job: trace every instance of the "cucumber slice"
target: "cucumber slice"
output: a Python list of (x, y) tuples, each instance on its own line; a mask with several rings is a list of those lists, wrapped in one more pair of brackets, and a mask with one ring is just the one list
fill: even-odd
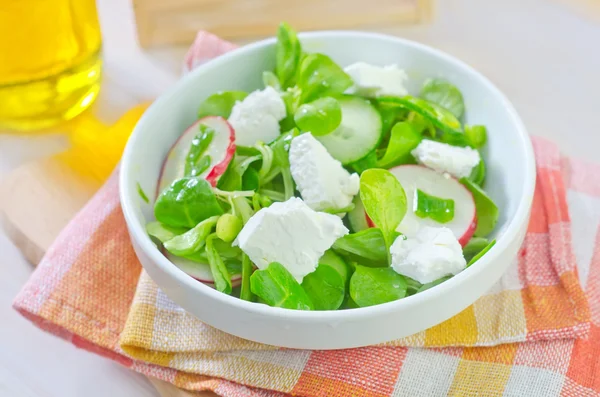
[(347, 214), (348, 220), (349, 225), (353, 232), (356, 233), (369, 228), (364, 207), (359, 195), (358, 193), (355, 197), (353, 202), (354, 206), (353, 210)]
[(374, 106), (367, 100), (359, 97), (348, 96), (338, 99), (342, 109), (342, 120), (340, 126), (328, 135), (314, 137), (323, 144), (331, 155), (345, 165), (352, 163), (361, 159), (367, 155), (376, 148), (380, 141), (382, 136), (382, 123), (380, 114)]

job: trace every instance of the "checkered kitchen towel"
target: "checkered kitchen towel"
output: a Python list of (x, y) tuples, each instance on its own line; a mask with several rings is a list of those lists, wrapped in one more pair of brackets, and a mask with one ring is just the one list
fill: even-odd
[[(452, 319), (419, 334), (381, 346), (337, 351), (284, 350), (249, 342), (211, 328), (186, 313), (163, 294), (141, 269), (130, 244), (119, 204), (117, 179), (113, 176), (60, 235), (14, 303), (16, 309), (40, 327), (69, 340), (76, 345), (108, 357), (139, 372), (165, 380), (190, 390), (212, 390), (223, 396), (268, 396), (289, 394), (307, 396), (511, 395), (517, 396), (600, 395), (600, 250), (600, 233), (600, 166), (561, 157), (556, 146), (544, 140), (534, 139), (538, 176), (530, 225), (521, 253), (497, 285), (473, 305)], [(201, 32), (191, 52), (209, 58), (230, 47), (214, 36)]]

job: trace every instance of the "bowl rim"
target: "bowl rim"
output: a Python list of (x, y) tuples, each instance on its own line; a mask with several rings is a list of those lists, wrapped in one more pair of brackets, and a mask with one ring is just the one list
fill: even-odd
[(257, 315), (273, 317), (281, 317), (306, 323), (336, 320), (363, 320), (395, 312), (401, 309), (417, 306), (434, 300), (445, 292), (456, 288), (464, 282), (482, 272), (501, 255), (518, 235), (528, 220), (534, 192), (536, 176), (534, 153), (531, 141), (524, 125), (512, 104), (500, 90), (485, 76), (466, 63), (440, 50), (411, 40), (384, 34), (350, 30), (326, 30), (300, 33), (299, 39), (368, 38), (391, 42), (416, 49), (442, 59), (458, 68), (465, 70), (482, 84), (499, 99), (508, 112), (511, 121), (515, 126), (519, 144), (525, 151), (525, 166), (523, 170), (523, 193), (514, 216), (508, 223), (503, 233), (492, 248), (478, 262), (478, 266), (469, 267), (447, 281), (420, 293), (398, 300), (368, 307), (342, 310), (314, 311), (305, 311), (280, 308), (243, 300), (220, 292), (194, 279), (181, 270), (164, 256), (147, 235), (144, 226), (135, 217), (135, 196), (131, 188), (133, 168), (130, 160), (137, 147), (137, 142), (151, 114), (177, 95), (179, 90), (210, 68), (217, 68), (231, 59), (275, 43), (274, 36), (241, 47), (222, 55), (199, 66), (183, 77), (156, 100), (143, 115), (132, 132), (124, 151), (119, 172), (119, 192), (122, 209), (131, 236), (142, 250), (160, 269), (171, 277), (184, 288), (191, 288), (208, 298), (216, 300), (222, 304), (234, 306)]

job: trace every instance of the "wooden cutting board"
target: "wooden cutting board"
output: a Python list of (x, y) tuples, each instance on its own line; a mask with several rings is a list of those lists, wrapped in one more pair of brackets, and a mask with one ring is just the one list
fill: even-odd
[[(24, 165), (8, 174), (0, 183), (0, 213), (6, 233), (32, 264), (37, 265), (52, 242), (67, 223), (93, 195), (102, 183), (96, 179), (83, 177), (69, 166), (63, 156), (59, 155)], [(192, 393), (181, 390), (171, 384), (152, 378), (148, 378), (162, 397), (216, 396), (208, 392)]]
[[(74, 160), (90, 154), (85, 151), (76, 155), (71, 151), (24, 165), (12, 171), (0, 181), (0, 219), (8, 236), (22, 252), (26, 259), (34, 265), (38, 264), (47, 250), (59, 233), (101, 186), (103, 181), (96, 175), (75, 170), (72, 165)], [(113, 128), (113, 137), (115, 141), (119, 133), (135, 123), (146, 106), (140, 106), (129, 110), (113, 127), (108, 127), (89, 118), (76, 121), (87, 133), (96, 126), (104, 129), (121, 126), (126, 128)], [(192, 393), (181, 390), (169, 383), (150, 378), (149, 379), (162, 397), (216, 396), (211, 392)], [(96, 156), (106, 157), (109, 153), (96, 150), (100, 145), (88, 136), (86, 142), (96, 152)], [(76, 139), (73, 143), (77, 145)]]

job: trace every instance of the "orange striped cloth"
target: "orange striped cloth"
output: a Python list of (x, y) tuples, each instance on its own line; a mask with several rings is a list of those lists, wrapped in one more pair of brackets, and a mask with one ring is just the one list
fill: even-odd
[[(315, 351), (278, 349), (237, 338), (203, 324), (172, 302), (142, 271), (130, 244), (119, 203), (117, 179), (113, 176), (61, 234), (14, 302), (15, 308), (36, 325), (68, 340), (76, 345), (112, 359), (143, 374), (156, 377), (190, 390), (212, 390), (223, 396), (276, 396), (289, 394), (305, 396), (393, 396), (444, 395), (577, 396), (600, 395), (600, 176), (600, 166), (561, 157), (557, 147), (550, 142), (534, 139), (538, 176), (531, 219), (525, 242), (517, 258), (505, 258), (513, 263), (497, 285), (473, 305), (452, 319), (419, 334), (384, 345), (340, 351)], [(232, 47), (214, 36), (201, 33), (194, 49), (196, 55), (208, 58)]]

